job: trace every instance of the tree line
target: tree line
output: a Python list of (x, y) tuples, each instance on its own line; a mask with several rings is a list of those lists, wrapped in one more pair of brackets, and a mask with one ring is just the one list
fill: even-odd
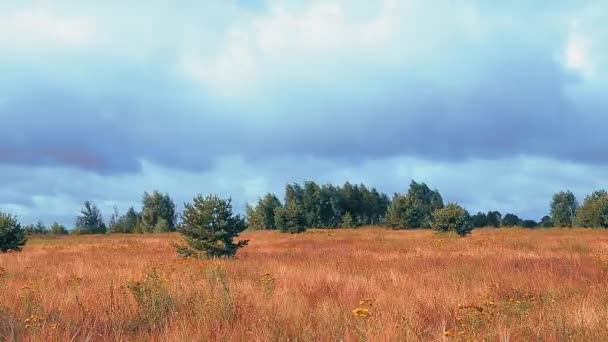
[[(419, 229), (432, 228), (438, 231), (453, 231), (463, 236), (480, 227), (571, 227), (577, 225), (584, 227), (608, 228), (608, 192), (601, 190), (596, 191), (586, 197), (581, 206), (571, 191), (557, 192), (550, 202), (550, 213), (537, 222), (529, 219), (522, 219), (511, 213), (504, 215), (497, 211), (479, 212), (473, 215), (457, 203), (445, 203), (438, 190), (429, 188), (426, 184), (412, 181), (407, 192), (394, 194), (391, 198), (374, 188), (369, 188), (363, 184), (355, 185), (348, 182), (341, 186), (329, 184), (320, 185), (310, 180), (302, 184), (294, 183), (286, 185), (283, 200), (271, 193), (264, 195), (255, 204), (246, 206), (245, 217), (233, 214), (231, 199), (222, 199), (214, 195), (195, 197), (192, 203), (186, 203), (179, 223), (175, 202), (169, 195), (158, 192), (143, 193), (141, 211), (131, 207), (122, 215), (115, 210), (106, 226), (101, 211), (93, 202), (86, 201), (75, 220), (74, 228), (70, 231), (63, 225), (56, 223), (47, 228), (42, 222), (21, 226), (15, 216), (0, 212), (0, 251), (19, 250), (29, 235), (99, 234), (112, 233), (155, 233), (181, 231), (190, 247), (180, 247), (182, 254), (192, 253), (192, 245), (222, 250), (213, 253), (219, 255), (226, 251), (234, 252), (247, 243), (231, 245), (232, 238), (245, 229), (258, 230), (277, 230), (289, 233), (298, 233), (310, 228), (354, 228), (367, 225), (385, 226), (394, 229)], [(212, 230), (212, 234), (200, 232), (203, 221), (207, 225), (201, 229)]]

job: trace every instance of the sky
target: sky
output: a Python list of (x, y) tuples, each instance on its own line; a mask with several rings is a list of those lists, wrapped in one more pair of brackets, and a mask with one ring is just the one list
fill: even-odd
[(147, 0), (90, 2), (78, 0), (2, 0), (0, 10), (0, 210), (17, 215), (23, 223), (57, 221), (71, 226), (85, 199), (95, 202), (108, 217), (114, 205), (122, 212), (130, 206), (139, 207), (143, 191), (168, 192), (180, 207), (198, 193), (231, 197), (238, 212), (268, 191), (282, 195), (285, 183), (313, 180), (322, 183), (364, 183), (389, 194), (406, 191), (411, 180), (422, 181), (441, 191), (445, 201), (458, 201), (471, 212), (495, 210), (537, 220), (548, 213), (552, 193), (571, 189), (580, 201), (593, 190), (608, 187), (608, 24), (608, 2), (603, 0), (506, 1), (466, 0), (221, 0), (193, 1)]

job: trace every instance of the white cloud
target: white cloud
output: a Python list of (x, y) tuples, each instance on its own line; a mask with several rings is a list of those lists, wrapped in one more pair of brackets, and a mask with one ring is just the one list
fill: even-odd
[(72, 47), (79, 47), (91, 44), (97, 37), (98, 33), (93, 23), (90, 19), (82, 17), (66, 17), (58, 15), (47, 9), (34, 7), (11, 11), (6, 11), (0, 15), (0, 42), (8, 42), (12, 45), (27, 49), (32, 48), (41, 48), (36, 45), (43, 44), (51, 46)]
[(394, 33), (396, 0), (384, 0), (380, 13), (362, 22), (352, 20), (347, 13), (348, 4), (341, 2), (312, 2), (308, 7), (295, 9), (277, 3), (266, 12), (245, 22), (236, 23), (227, 30), (220, 46), (211, 53), (193, 50), (192, 45), (184, 48), (177, 62), (177, 70), (187, 78), (202, 82), (217, 93), (226, 96), (245, 93), (259, 90), (261, 86), (278, 78), (289, 79), (291, 74), (310, 79), (323, 75), (326, 70), (317, 70), (319, 65), (333, 65), (354, 53), (359, 57), (366, 55), (382, 55), (381, 50), (387, 48), (390, 38)]

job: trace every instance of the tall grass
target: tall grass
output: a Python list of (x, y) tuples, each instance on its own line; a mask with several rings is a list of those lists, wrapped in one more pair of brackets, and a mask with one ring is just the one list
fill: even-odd
[(608, 340), (608, 232), (578, 229), (535, 230), (503, 229), (476, 230), (467, 238), (438, 235), (428, 231), (394, 231), (374, 228), (355, 230), (313, 230), (301, 235), (285, 235), (274, 232), (260, 231), (243, 234), (252, 242), (233, 259), (200, 261), (179, 259), (171, 244), (180, 240), (175, 234), (64, 237), (54, 240), (32, 240), (21, 253), (0, 254), (0, 340), (21, 341), (98, 341), (119, 340), (164, 341), (209, 340), (236, 341), (362, 341), (495, 340), (591, 341)]

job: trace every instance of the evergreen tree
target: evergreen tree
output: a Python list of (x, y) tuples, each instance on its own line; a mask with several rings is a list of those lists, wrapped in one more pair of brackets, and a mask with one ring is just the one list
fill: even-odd
[(313, 181), (306, 181), (304, 184), (302, 196), (302, 210), (303, 212), (305, 225), (308, 227), (321, 227), (320, 209), (321, 211), (320, 196), (321, 188)]
[(431, 228), (435, 210), (442, 208), (444, 206), (442, 197), (437, 190), (432, 190), (424, 183), (418, 183), (412, 180), (407, 195), (409, 201), (409, 205), (417, 210), (421, 216), (417, 221), (411, 220), (410, 224), (410, 228)]
[(27, 236), (35, 235), (36, 233), (36, 228), (34, 224), (26, 224), (23, 228), (24, 231)]
[(481, 212), (479, 212), (471, 217), (471, 221), (474, 227), (476, 228), (487, 227), (488, 225), (488, 217), (485, 213)]
[(575, 221), (575, 217), (578, 206), (578, 203), (573, 193), (569, 191), (562, 192), (556, 193), (553, 197), (551, 204), (551, 212), (552, 220), (554, 225), (560, 227), (572, 227)]
[(84, 206), (76, 220), (74, 232), (77, 234), (105, 234), (107, 229), (103, 221), (101, 212), (96, 205), (88, 201), (84, 202)]
[(487, 222), (487, 226), (490, 227), (498, 228), (501, 226), (502, 216), (500, 212), (496, 211), (489, 211), (486, 216)]
[(433, 214), (436, 210), (443, 207), (443, 199), (437, 190), (432, 190), (424, 183), (418, 183), (412, 180), (407, 195), (395, 194), (386, 214), (386, 220), (387, 224), (394, 229), (405, 229), (428, 228), (432, 227)]
[(504, 227), (515, 227), (519, 225), (521, 220), (517, 215), (510, 213), (509, 213), (504, 216), (504, 217), (501, 224)]
[(436, 210), (434, 214), (434, 230), (441, 232), (447, 232), (452, 231), (462, 236), (470, 234), (473, 229), (469, 213), (461, 206), (455, 203), (450, 203), (443, 208)]
[(275, 195), (268, 193), (263, 198), (259, 199), (257, 205), (254, 207), (247, 205), (246, 212), (247, 221), (249, 228), (253, 230), (270, 229), (276, 229), (275, 220), (275, 210), (279, 207), (281, 207), (281, 203)]
[(16, 217), (6, 213), (0, 212), (0, 252), (3, 253), (10, 251), (20, 251), (25, 244), (27, 240), (25, 232), (19, 223)]
[(38, 221), (35, 226), (35, 234), (40, 235), (44, 235), (48, 234), (48, 228), (44, 225), (42, 221)]
[(521, 220), (518, 225), (524, 228), (534, 228), (538, 227), (539, 224), (536, 221), (528, 219), (526, 220)]
[(346, 214), (342, 216), (341, 228), (355, 228), (356, 226), (355, 222), (353, 219), (352, 215), (348, 212), (346, 212)]
[(35, 224), (29, 224), (24, 226), (23, 228), (27, 236), (28, 235), (44, 235), (48, 234), (48, 228), (40, 221), (39, 221)]
[(234, 241), (246, 227), (245, 220), (238, 215), (234, 215), (232, 209), (232, 203), (231, 199), (222, 199), (215, 195), (210, 195), (206, 197), (199, 195), (194, 198), (192, 203), (186, 203), (182, 216), (183, 220), (180, 231), (183, 235), (188, 246), (177, 246), (178, 253), (184, 256), (209, 257), (227, 257), (234, 256), (238, 250), (248, 244), (248, 240)]
[(305, 226), (304, 217), (301, 209), (297, 203), (292, 200), (283, 207), (277, 208), (275, 212), (275, 220), (276, 226), (281, 232), (288, 233), (301, 233), (305, 231), (307, 227)]
[(69, 233), (66, 227), (63, 225), (56, 222), (52, 224), (49, 229), (50, 234), (55, 235), (65, 235), (69, 234)]

